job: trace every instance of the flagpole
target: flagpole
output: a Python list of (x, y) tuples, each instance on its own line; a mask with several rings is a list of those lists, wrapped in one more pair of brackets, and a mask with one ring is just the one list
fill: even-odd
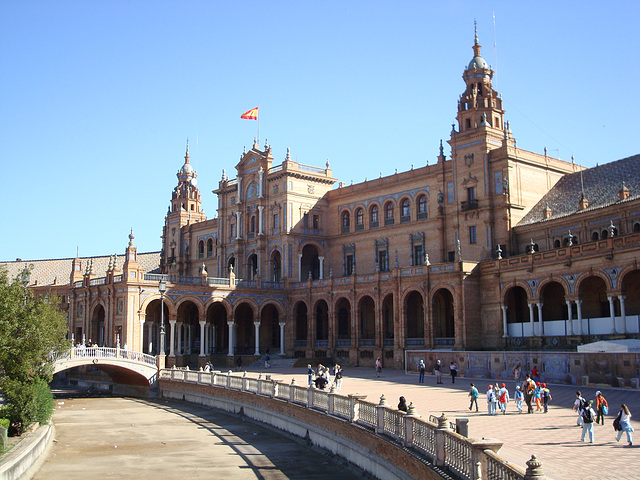
[(257, 143), (259, 146), (260, 142), (260, 136), (259, 138), (260, 132), (260, 103), (258, 107), (257, 118)]

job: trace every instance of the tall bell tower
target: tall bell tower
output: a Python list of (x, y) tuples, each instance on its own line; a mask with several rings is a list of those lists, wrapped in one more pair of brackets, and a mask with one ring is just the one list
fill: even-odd
[(183, 229), (183, 227), (206, 220), (206, 216), (201, 206), (201, 194), (197, 186), (197, 174), (190, 163), (189, 150), (189, 145), (187, 141), (184, 165), (177, 173), (178, 183), (172, 193), (172, 199), (165, 220), (165, 225), (163, 229), (163, 246), (161, 260), (161, 271), (166, 274), (178, 265), (178, 270), (182, 271), (182, 266), (189, 261), (189, 241), (187, 229)]

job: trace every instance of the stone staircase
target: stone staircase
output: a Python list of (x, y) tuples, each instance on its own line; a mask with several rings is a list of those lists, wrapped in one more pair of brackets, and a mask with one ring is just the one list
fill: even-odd
[[(269, 362), (272, 368), (293, 368), (295, 363), (297, 359), (293, 358), (284, 358), (277, 356), (271, 356), (270, 360)], [(260, 367), (264, 368), (264, 354), (259, 359), (254, 362), (251, 366), (255, 368), (260, 368)]]

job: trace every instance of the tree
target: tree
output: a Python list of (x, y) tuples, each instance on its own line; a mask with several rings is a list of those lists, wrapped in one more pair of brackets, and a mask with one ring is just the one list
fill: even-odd
[(13, 431), (20, 435), (31, 423), (48, 421), (53, 411), (53, 401), (47, 384), (53, 376), (52, 359), (68, 350), (70, 343), (65, 339), (67, 331), (65, 314), (58, 309), (59, 299), (54, 295), (35, 295), (27, 287), (31, 268), (26, 268), (15, 278), (10, 280), (6, 270), (0, 268), (0, 383), (7, 406), (3, 408), (1, 415), (10, 419)]

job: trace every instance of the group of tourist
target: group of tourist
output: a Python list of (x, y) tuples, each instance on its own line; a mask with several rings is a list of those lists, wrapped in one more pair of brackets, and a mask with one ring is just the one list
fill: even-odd
[[(580, 391), (577, 391), (573, 409), (578, 414), (576, 426), (582, 426), (581, 439), (584, 442), (588, 433), (590, 443), (594, 443), (594, 423), (604, 425), (604, 419), (607, 414), (609, 409), (608, 402), (600, 391), (596, 391), (595, 408), (592, 400), (588, 400), (583, 397)], [(625, 432), (627, 436), (628, 446), (632, 446), (632, 434), (634, 430), (630, 423), (630, 420), (632, 416), (626, 404), (621, 404), (619, 412), (613, 422), (613, 426), (616, 433), (615, 439), (618, 443)]]
[[(334, 365), (333, 369), (320, 364), (314, 369), (311, 364), (307, 364), (308, 383), (309, 387), (313, 385), (317, 388), (323, 390), (327, 390), (334, 386), (336, 391), (340, 391), (342, 387), (342, 382), (343, 376), (342, 367), (338, 364)], [(331, 370), (333, 370), (333, 382), (331, 381), (332, 375)]]
[[(489, 415), (496, 415), (499, 408), (502, 414), (506, 414), (509, 401), (513, 400), (520, 415), (523, 410), (523, 401), (528, 406), (528, 413), (533, 413), (533, 401), (535, 401), (536, 407), (536, 411), (548, 413), (548, 405), (552, 398), (550, 390), (545, 383), (535, 382), (528, 374), (522, 385), (517, 385), (512, 399), (505, 383), (498, 384), (497, 382), (488, 386), (486, 394), (487, 407)], [(469, 407), (470, 412), (475, 406), (475, 412), (479, 411), (478, 405), (479, 391), (471, 382), (468, 396), (471, 400)]]
[[(438, 358), (434, 366), (433, 373), (436, 378), (436, 384), (442, 384), (442, 363)], [(417, 367), (419, 376), (418, 383), (424, 383), (425, 374), (427, 370), (425, 365), (424, 360), (421, 359)], [(457, 364), (452, 361), (449, 366), (449, 372), (453, 383), (455, 383), (455, 380), (458, 374), (457, 369)], [(379, 359), (376, 362), (376, 370), (377, 368)]]

